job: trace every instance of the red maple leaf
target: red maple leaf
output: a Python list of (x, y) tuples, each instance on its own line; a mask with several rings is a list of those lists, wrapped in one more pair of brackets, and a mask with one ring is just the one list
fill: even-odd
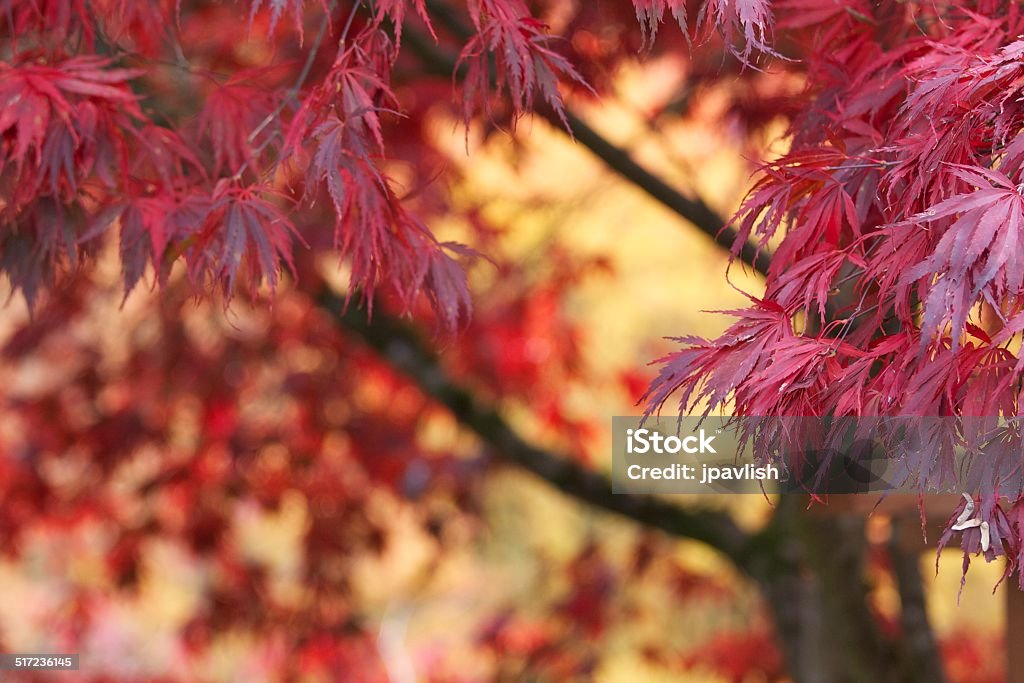
[[(772, 34), (774, 19), (768, 0), (702, 0), (698, 11), (697, 24), (717, 27), (732, 51), (746, 64), (754, 52), (778, 56), (772, 47)], [(687, 0), (633, 0), (633, 5), (646, 42), (652, 44), (659, 25), (667, 11), (676, 20), (689, 41), (690, 36), (687, 21)]]
[[(568, 127), (564, 112), (563, 98), (558, 88), (559, 79), (563, 78), (584, 87), (589, 88), (571, 63), (552, 48), (552, 37), (545, 33), (546, 25), (531, 16), (522, 0), (473, 0), (469, 3), (470, 15), (477, 33), (464, 45), (457, 64), (465, 66), (463, 109), (466, 123), (478, 110), (490, 114), (492, 90), (496, 96), (507, 92), (515, 115), (519, 116), (533, 109), (535, 93), (539, 92), (546, 102)], [(504, 75), (492, 86), (491, 57), (497, 62), (498, 73)]]
[(34, 154), (36, 164), (40, 164), (44, 145), (51, 123), (68, 131), (77, 139), (72, 121), (77, 112), (77, 103), (87, 98), (118, 108), (137, 119), (142, 117), (134, 95), (126, 86), (127, 81), (140, 75), (142, 71), (130, 69), (107, 69), (113, 60), (97, 57), (74, 57), (52, 66), (33, 63), (10, 64), (0, 61), (0, 136), (14, 135), (13, 150), (5, 151), (0, 160), (0, 171), (9, 159), (20, 167), (30, 152)]
[[(1000, 172), (977, 167), (956, 166), (951, 171), (957, 177), (979, 189), (953, 196), (912, 217), (908, 222), (930, 232), (930, 241), (935, 245), (926, 258), (904, 272), (898, 286), (906, 292), (912, 285), (922, 293), (925, 307), (920, 329), (927, 334), (937, 334), (950, 324), (953, 349), (957, 347), (971, 309), (981, 296), (992, 303), (1024, 287), (1024, 259), (1021, 248), (1024, 244), (1024, 202), (1018, 186)], [(924, 336), (921, 343), (927, 343), (929, 338)]]
[(256, 159), (254, 140), (249, 139), (274, 109), (274, 94), (251, 81), (258, 72), (246, 71), (234, 75), (226, 82), (220, 85), (208, 96), (198, 119), (198, 133), (207, 137), (212, 145), (214, 158), (214, 173), (218, 174), (225, 170), (234, 175), (245, 162), (253, 169), (259, 168)]
[(212, 202), (205, 226), (194, 245), (187, 249), (186, 258), (190, 260), (190, 271), (195, 279), (200, 281), (207, 278), (220, 282), (228, 295), (233, 290), (237, 273), (244, 268), (248, 271), (250, 283), (264, 282), (274, 291), (278, 282), (281, 265), (294, 272), (294, 268), (291, 252), (292, 238), (301, 238), (293, 225), (277, 205), (264, 197), (266, 189), (260, 186), (245, 186), (229, 179), (224, 179), (218, 182), (211, 196)]

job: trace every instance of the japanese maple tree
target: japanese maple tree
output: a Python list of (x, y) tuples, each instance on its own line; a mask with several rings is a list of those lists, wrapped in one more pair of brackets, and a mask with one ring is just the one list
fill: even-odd
[[(591, 429), (565, 412), (556, 385), (579, 364), (578, 334), (562, 307), (567, 282), (602, 265), (553, 250), (542, 278), (503, 254), (479, 208), (451, 191), (458, 173), (429, 130), (437, 108), (463, 122), (467, 152), (471, 133), (514, 136), (524, 116), (542, 115), (650, 195), (730, 248), (734, 257), (765, 275), (765, 287), (719, 339), (681, 338), (643, 399), (650, 412), (675, 399), (681, 412), (724, 409), (741, 416), (1016, 418), (1021, 416), (1024, 249), (1024, 16), (1008, 1), (615, 0), (604, 3), (509, 0), (245, 0), (0, 0), (0, 269), (34, 313), (4, 348), (8, 360), (49, 353), (68, 361), (68, 382), (4, 401), (26, 436), (1, 459), (3, 526), (12, 553), (22, 549), (19, 529), (34, 519), (118, 519), (125, 529), (110, 553), (110, 572), (127, 585), (137, 576), (140, 544), (150, 535), (176, 536), (217, 569), (211, 609), (186, 627), (186, 649), (199, 653), (231, 617), (268, 633), (264, 664), (282, 678), (355, 671), (366, 681), (388, 677), (346, 592), (352, 556), (381, 551), (388, 531), (365, 512), (381, 500), (415, 512), (434, 539), (472, 517), (480, 467), (419, 443), (420, 421), (446, 411), (503, 456), (576, 497), (670, 533), (712, 544), (763, 590), (786, 663), (796, 679), (808, 629), (790, 609), (808, 591), (807, 571), (822, 582), (849, 575), (850, 585), (822, 598), (840, 667), (864, 680), (885, 680), (893, 660), (910, 669), (936, 653), (934, 641), (909, 636), (889, 649), (857, 573), (865, 560), (862, 530), (803, 517), (785, 501), (765, 529), (749, 535), (724, 513), (696, 514), (656, 499), (612, 496), (606, 480), (582, 459), (557, 458), (521, 438), (486, 402), (519, 395), (578, 452)], [(573, 102), (614, 96), (612, 73), (628, 60), (669, 53), (685, 61), (690, 92), (730, 82), (728, 118), (747, 143), (778, 119), (787, 121), (786, 153), (763, 163), (730, 226), (701, 200), (670, 186), (592, 130), (572, 109)], [(520, 667), (507, 674), (561, 679), (593, 674), (595, 656), (573, 637), (597, 638), (611, 616), (604, 598), (619, 576), (595, 544), (568, 563), (574, 590), (552, 609), (574, 627), (561, 630), (512, 613), (495, 619), (480, 638), (493, 655)], [(288, 488), (300, 488), (314, 511), (303, 551), (316, 610), (297, 609), (286, 597), (263, 602), (265, 576), (222, 541), (232, 516), (285, 505)], [(1013, 466), (993, 468), (952, 515), (941, 543), (959, 536), (964, 553), (1007, 558), (1007, 575), (1024, 561), (1024, 494)], [(149, 349), (142, 321), (110, 378), (93, 366), (104, 354), (73, 334), (99, 293), (91, 277), (113, 255), (122, 274), (122, 298), (150, 283), (160, 292), (152, 323), (163, 343)], [(188, 311), (186, 301), (244, 302), (263, 316), (264, 337), (228, 333), (204, 343), (202, 314)], [(684, 658), (681, 667), (711, 666), (738, 680), (752, 669), (773, 680), (782, 676), (779, 654), (756, 624), (757, 662), (718, 656)], [(1021, 443), (1011, 423), (994, 442), (961, 428), (958, 442), (1001, 462), (1018, 462)], [(54, 455), (87, 455), (81, 488), (45, 474)], [(430, 226), (454, 215), (472, 227), (470, 245), (443, 240)], [(476, 264), (495, 270), (504, 285), (471, 293), (467, 274)], [(123, 473), (148, 448), (166, 456), (139, 481)], [(946, 442), (923, 455), (915, 473), (926, 490)], [(781, 96), (762, 88), (777, 73), (800, 79), (802, 91)], [(451, 351), (439, 361), (412, 330), (422, 324)], [(806, 547), (795, 559), (781, 536), (797, 528)], [(360, 395), (365, 383), (380, 395), (406, 397), (394, 407)], [(848, 539), (851, 556), (822, 551), (837, 536)], [(554, 350), (542, 364), (529, 348), (540, 337)], [(685, 98), (652, 118), (688, 115)], [(290, 365), (282, 348), (299, 348), (307, 362)], [(135, 486), (131, 505), (122, 501), (124, 476)], [(266, 399), (278, 377), (283, 403)]]

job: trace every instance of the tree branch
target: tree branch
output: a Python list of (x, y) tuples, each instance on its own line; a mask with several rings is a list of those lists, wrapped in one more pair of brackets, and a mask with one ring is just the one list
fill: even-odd
[(889, 549), (893, 576), (896, 582), (901, 602), (900, 620), (904, 636), (901, 644), (906, 681), (943, 683), (947, 680), (943, 669), (940, 650), (928, 617), (925, 592), (921, 577), (919, 564), (920, 530), (916, 518), (896, 516), (892, 520), (892, 534), (889, 544)]
[(317, 296), (318, 305), (332, 316), (347, 332), (356, 336), (414, 382), (424, 393), (452, 412), (456, 419), (491, 447), (498, 457), (530, 472), (563, 493), (591, 505), (623, 516), (676, 537), (700, 541), (724, 554), (742, 571), (755, 574), (765, 563), (757, 558), (766, 550), (756, 537), (743, 531), (728, 514), (708, 509), (683, 508), (655, 496), (613, 493), (609, 478), (582, 465), (570, 457), (553, 453), (532, 444), (519, 435), (494, 408), (476, 399), (470, 390), (449, 379), (435, 356), (421, 340), (412, 325), (375, 310), (371, 326), (364, 312), (346, 304), (344, 298), (325, 287)]
[[(688, 197), (635, 161), (628, 151), (614, 145), (567, 108), (564, 115), (569, 124), (569, 131), (576, 141), (586, 147), (610, 169), (713, 239), (719, 245), (731, 250), (737, 237), (737, 230), (731, 226), (701, 199)], [(457, 61), (431, 41), (414, 30), (406, 29), (404, 36), (407, 45), (422, 59), (429, 70), (439, 75), (449, 77), (457, 71)], [(749, 242), (744, 242), (737, 257), (757, 272), (766, 276), (770, 263), (770, 254)], [(457, 36), (464, 37), (469, 33), (444, 3), (431, 3), (430, 13)], [(567, 131), (558, 115), (546, 105), (540, 105), (535, 112), (551, 122), (557, 130)]]
[[(627, 151), (612, 144), (571, 111), (567, 110), (565, 115), (574, 138), (586, 147), (609, 168), (712, 238), (719, 245), (731, 251), (738, 235), (736, 229), (731, 226), (700, 198), (690, 198), (679, 192), (635, 161)], [(765, 250), (759, 250), (753, 243), (745, 241), (737, 257), (762, 275), (766, 275), (770, 264), (770, 255)], [(564, 129), (556, 114), (548, 109), (538, 111), (560, 129)]]

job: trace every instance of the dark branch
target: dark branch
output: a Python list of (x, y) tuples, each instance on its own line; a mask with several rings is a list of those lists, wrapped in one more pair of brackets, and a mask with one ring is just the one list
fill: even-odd
[(889, 544), (890, 559), (901, 602), (900, 620), (904, 635), (901, 644), (906, 681), (943, 683), (947, 680), (943, 669), (939, 646), (930, 623), (926, 607), (926, 597), (919, 566), (920, 528), (916, 519), (897, 516), (892, 519), (892, 535)]
[[(569, 131), (578, 142), (586, 147), (610, 169), (713, 239), (720, 246), (731, 249), (737, 237), (737, 231), (731, 226), (701, 199), (688, 197), (636, 162), (627, 151), (613, 144), (592, 128), (570, 110), (565, 110), (565, 116), (569, 126)], [(456, 60), (432, 41), (413, 30), (407, 29), (403, 37), (407, 45), (422, 59), (429, 71), (449, 78), (456, 70)], [(766, 276), (770, 263), (770, 254), (745, 241), (738, 255), (739, 260)], [(430, 13), (457, 36), (463, 38), (469, 33), (444, 3), (432, 3)], [(540, 106), (536, 112), (550, 121), (556, 129), (566, 131), (565, 127), (556, 113), (546, 106)]]
[[(718, 244), (728, 249), (732, 248), (737, 238), (737, 231), (718, 215), (700, 197), (692, 199), (682, 194), (632, 159), (627, 151), (614, 145), (569, 110), (565, 114), (572, 133), (576, 140), (585, 146), (608, 167), (709, 236)], [(743, 243), (738, 258), (762, 275), (767, 275), (771, 256), (748, 241)], [(541, 111), (558, 129), (563, 125), (554, 112)]]
[(318, 297), (319, 306), (330, 313), (348, 333), (355, 335), (411, 380), (427, 395), (452, 412), (456, 419), (492, 448), (496, 456), (532, 473), (563, 493), (599, 508), (616, 513), (676, 537), (700, 541), (723, 553), (741, 570), (755, 572), (763, 563), (754, 561), (754, 555), (763, 552), (763, 548), (736, 524), (728, 514), (708, 509), (683, 508), (658, 497), (629, 494), (615, 494), (607, 477), (580, 464), (570, 457), (549, 452), (526, 441), (508, 424), (494, 408), (478, 400), (471, 391), (449, 379), (435, 356), (427, 347), (410, 324), (377, 311), (370, 325), (364, 312), (346, 306), (344, 298), (325, 288)]

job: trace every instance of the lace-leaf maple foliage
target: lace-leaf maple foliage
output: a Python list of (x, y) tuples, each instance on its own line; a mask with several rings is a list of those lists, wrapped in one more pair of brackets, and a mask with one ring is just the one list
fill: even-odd
[[(316, 44), (306, 48), (306, 65), (242, 70), (224, 76), (214, 68), (194, 66), (182, 50), (204, 11), (203, 3), (145, 1), (141, 3), (7, 0), (0, 5), (11, 54), (0, 66), (2, 221), (1, 267), (30, 303), (83, 255), (95, 253), (106, 238), (103, 229), (119, 226), (126, 290), (133, 288), (148, 265), (164, 276), (177, 260), (184, 260), (198, 292), (219, 284), (229, 297), (242, 270), (242, 285), (276, 287), (278, 267), (289, 264), (288, 250), (304, 238), (319, 246), (318, 226), (294, 230), (288, 215), (314, 206), (324, 188), (334, 211), (333, 245), (352, 269), (352, 287), (369, 301), (380, 284), (391, 285), (408, 311), (421, 294), (436, 302), (440, 323), (451, 330), (463, 322), (470, 309), (469, 293), (452, 257), (472, 253), (460, 245), (442, 245), (401, 199), (401, 191), (389, 175), (382, 119), (401, 115), (402, 105), (391, 91), (391, 70), (400, 56), (401, 31), (408, 9), (434, 33), (424, 2), (378, 2), (360, 12), (360, 3), (338, 8), (291, 1), (251, 2), (247, 26), (275, 35), (290, 18), (303, 53), (307, 15), (318, 11), (322, 29)], [(516, 118), (531, 110), (537, 94), (559, 115), (564, 110), (559, 81), (585, 82), (522, 0), (472, 0), (467, 9), (473, 32), (461, 49), (458, 65), (465, 66), (463, 114), (467, 121), (505, 95)], [(202, 97), (199, 112), (169, 111), (162, 99), (184, 72)], [(758, 14), (723, 3), (710, 8), (723, 26), (741, 25), (752, 40)], [(321, 40), (328, 31), (337, 41), (336, 57), (325, 65)], [(283, 184), (305, 185), (300, 198), (280, 191)], [(226, 206), (244, 195), (246, 208)], [(280, 76), (299, 74), (289, 87)]]
[[(1024, 72), (1021, 12), (1015, 3), (832, 3), (774, 2), (779, 46), (790, 40), (802, 46), (807, 72), (806, 108), (791, 121), (789, 151), (764, 166), (734, 219), (740, 233), (733, 254), (748, 238), (773, 251), (764, 297), (752, 297), (751, 308), (728, 312), (737, 320), (719, 339), (679, 339), (684, 348), (666, 357), (647, 397), (652, 412), (677, 395), (681, 411), (727, 409), (746, 416), (902, 416), (947, 417), (948, 444), (936, 438), (927, 457), (908, 453), (895, 435), (888, 444), (891, 457), (906, 456), (921, 487), (950, 485), (954, 480), (935, 475), (945, 447), (960, 447), (984, 467), (972, 493), (979, 499), (979, 524), (955, 529), (965, 503), (953, 513), (939, 547), (960, 535), (966, 567), (971, 553), (1008, 558), (1006, 576), (1024, 561), (1020, 520), (1024, 499), (1018, 463), (1022, 445), (1016, 419), (1024, 413), (1020, 341), (1024, 326), (1024, 264), (1020, 263), (1024, 150), (1022, 88)], [(966, 420), (975, 417), (1003, 417), (1009, 421)]]

